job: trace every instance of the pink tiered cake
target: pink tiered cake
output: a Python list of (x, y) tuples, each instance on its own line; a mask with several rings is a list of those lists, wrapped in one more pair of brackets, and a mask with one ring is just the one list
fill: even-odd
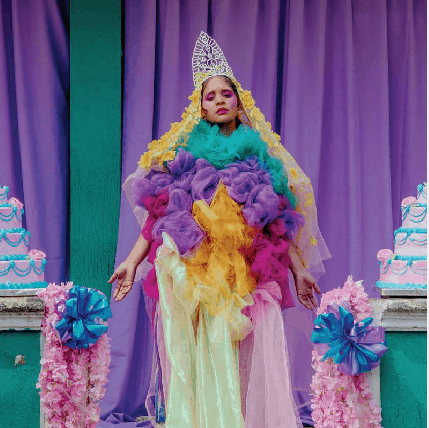
[(394, 253), (389, 249), (380, 250), (377, 255), (380, 266), (380, 277), (375, 286), (380, 289), (408, 290), (413, 289), (427, 289), (427, 188), (426, 183), (417, 186), (417, 199), (411, 196), (403, 199), (401, 206), (402, 220), (402, 224), (400, 228), (394, 231)]
[(42, 288), (47, 286), (44, 277), (44, 273), (46, 262), (46, 255), (42, 252), (38, 250), (29, 250), (30, 234), (28, 231), (22, 228), (23, 204), (16, 198), (7, 199), (9, 188), (6, 186), (0, 186), (0, 291), (7, 290), (25, 290)]

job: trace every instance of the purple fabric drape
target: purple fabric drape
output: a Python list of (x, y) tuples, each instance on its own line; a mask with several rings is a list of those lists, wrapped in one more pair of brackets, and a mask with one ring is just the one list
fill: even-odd
[(47, 253), (46, 281), (59, 283), (67, 279), (68, 219), (68, 195), (69, 107), (68, 103), (69, 79), (69, 67), (68, 2), (53, 0), (38, 1), (2, 0), (0, 16), (2, 27), (0, 37), (0, 184), (10, 186), (9, 197), (16, 197), (25, 204), (24, 226), (31, 232), (30, 248), (35, 248)]
[[(150, 141), (167, 131), (171, 122), (179, 121), (193, 89), (191, 62), (193, 47), (201, 30), (208, 32), (220, 45), (237, 79), (245, 89), (251, 90), (257, 105), (281, 135), (283, 143), (312, 181), (319, 213), (319, 225), (333, 257), (324, 264), (327, 272), (319, 284), (323, 292), (342, 285), (350, 273), (357, 280), (363, 279), (365, 288), (370, 297), (378, 296), (371, 288), (378, 278), (379, 269), (375, 253), (381, 248), (393, 248), (393, 230), (400, 225), (400, 199), (416, 193), (416, 185), (426, 180), (426, 3), (422, 0), (359, 0), (335, 2), (321, 1), (314, 2), (275, 0), (263, 1), (226, 0), (169, 2), (165, 0), (138, 2), (127, 0), (125, 4), (125, 49), (124, 126), (122, 180), (136, 169), (136, 163)], [(112, 338), (112, 364), (107, 393), (102, 405), (102, 418), (114, 412), (135, 416), (144, 414), (143, 402), (149, 385), (152, 343), (141, 290), (137, 285), (123, 302), (111, 304), (114, 313), (109, 332)], [(299, 306), (283, 311), (293, 380), (303, 422), (311, 423), (309, 386), (312, 374), (310, 339), (314, 314)], [(123, 194), (116, 264), (125, 259), (139, 233), (137, 224)]]

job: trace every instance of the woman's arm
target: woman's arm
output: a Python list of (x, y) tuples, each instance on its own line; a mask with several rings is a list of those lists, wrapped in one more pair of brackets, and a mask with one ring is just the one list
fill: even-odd
[(313, 288), (318, 294), (322, 294), (320, 290), (311, 274), (305, 269), (301, 262), (296, 248), (293, 242), (289, 241), (289, 250), (288, 250), (290, 261), (289, 267), (294, 277), (298, 300), (308, 309), (313, 309), (318, 306), (316, 299), (313, 293)]
[(120, 301), (128, 294), (132, 287), (138, 265), (142, 262), (149, 252), (149, 242), (140, 234), (132, 250), (124, 262), (120, 264), (111, 277), (108, 282), (112, 283), (118, 278), (118, 282), (113, 296), (116, 301)]

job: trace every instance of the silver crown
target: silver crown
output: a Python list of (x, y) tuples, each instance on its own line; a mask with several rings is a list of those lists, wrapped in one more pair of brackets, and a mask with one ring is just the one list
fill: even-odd
[(192, 61), (193, 77), (195, 89), (197, 89), (204, 81), (210, 77), (218, 75), (223, 75), (234, 78), (232, 70), (229, 66), (221, 49), (214, 39), (204, 32), (202, 30), (196, 42), (193, 53)]

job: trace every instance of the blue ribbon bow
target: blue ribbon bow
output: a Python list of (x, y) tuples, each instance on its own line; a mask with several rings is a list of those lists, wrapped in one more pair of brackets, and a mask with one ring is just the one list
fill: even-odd
[(384, 328), (380, 327), (370, 326), (373, 320), (370, 316), (359, 322), (354, 323), (354, 318), (349, 303), (345, 302), (340, 306), (335, 303), (328, 305), (326, 312), (318, 316), (314, 322), (315, 326), (312, 334), (311, 341), (316, 344), (316, 348), (321, 355), (325, 353), (321, 361), (334, 357), (334, 362), (338, 364), (338, 370), (343, 373), (349, 375), (356, 375), (370, 371), (380, 364), (380, 357), (389, 349), (385, 346), (384, 333)]
[(108, 328), (102, 321), (111, 317), (112, 315), (106, 296), (100, 291), (79, 286), (75, 286), (69, 290), (67, 300), (58, 302), (57, 307), (58, 312), (61, 318), (54, 326), (58, 332), (62, 342), (69, 347), (77, 349), (86, 349), (94, 345), (102, 334), (106, 332)]

